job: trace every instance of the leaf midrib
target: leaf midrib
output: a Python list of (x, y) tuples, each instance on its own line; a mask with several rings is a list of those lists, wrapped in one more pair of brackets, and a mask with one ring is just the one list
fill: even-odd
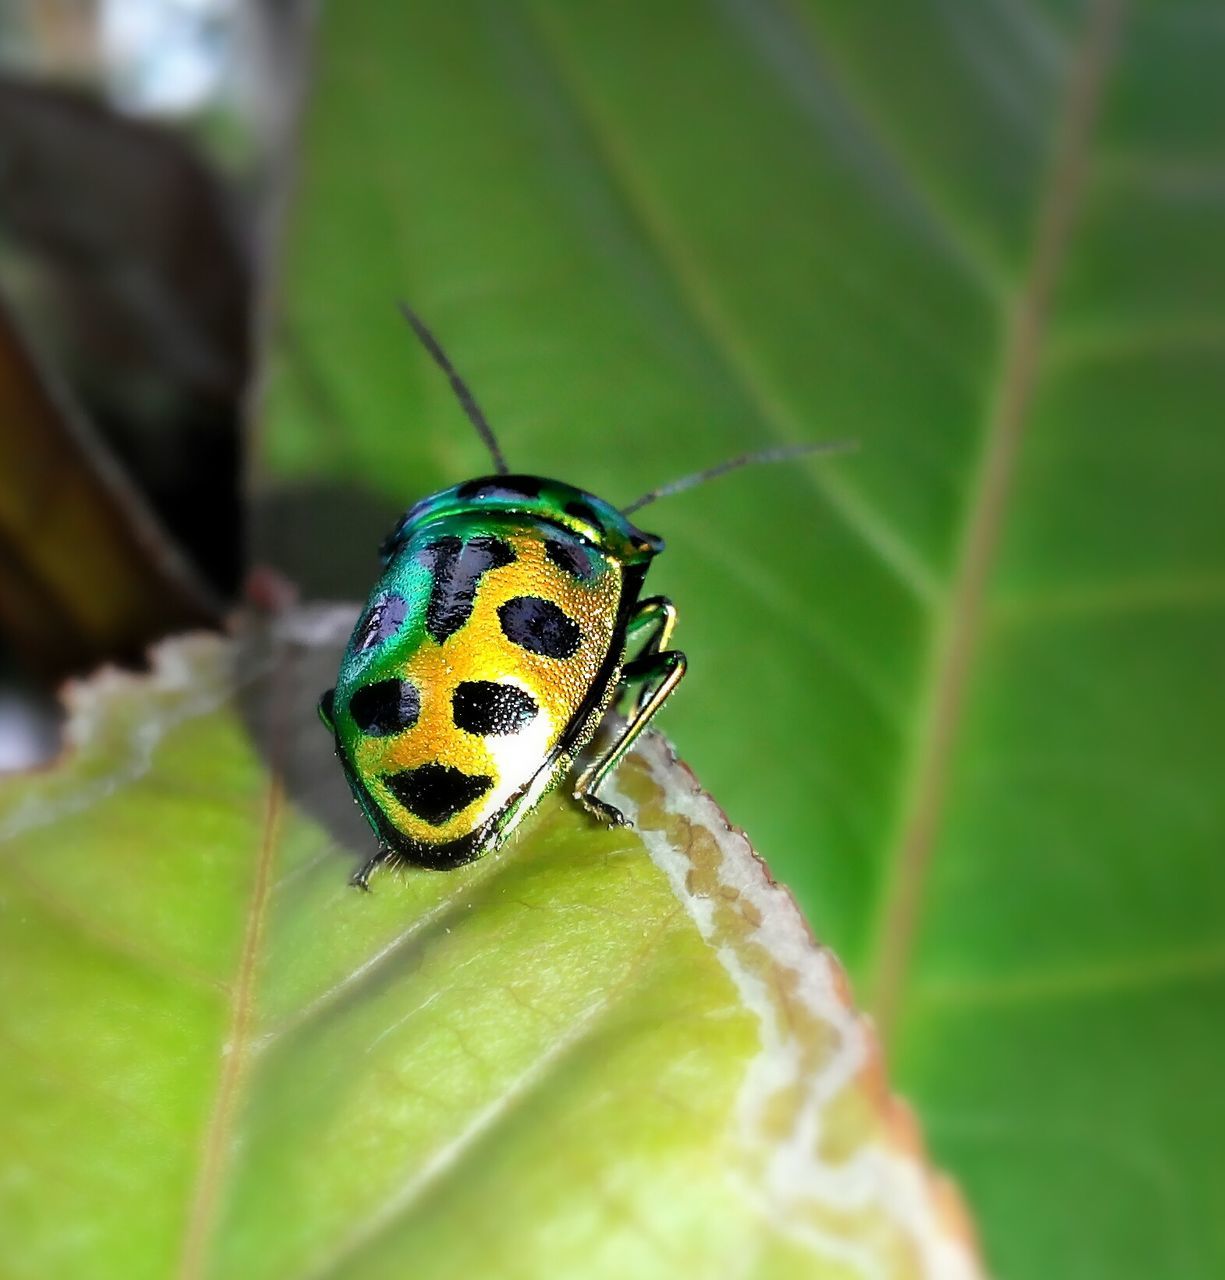
[(980, 462), (969, 492), (953, 578), (933, 621), (930, 656), (919, 702), (920, 714), (902, 784), (900, 817), (883, 865), (884, 878), (868, 952), (869, 1000), (883, 1041), (888, 1044), (898, 1018), (920, 920), (925, 885), (941, 823), (950, 770), (978, 646), (986, 589), (999, 545), (1035, 386), (1052, 300), (1079, 208), (1089, 150), (1122, 15), (1123, 0), (1093, 0), (1071, 70), (1048, 178), (1038, 202), (1032, 251), (1006, 327), (999, 369), (989, 389)]

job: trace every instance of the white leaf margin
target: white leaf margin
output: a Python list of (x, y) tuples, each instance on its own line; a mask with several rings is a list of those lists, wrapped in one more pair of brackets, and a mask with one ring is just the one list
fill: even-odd
[[(748, 1066), (734, 1118), (746, 1152), (755, 1154), (741, 1183), (765, 1220), (816, 1257), (840, 1262), (868, 1280), (897, 1280), (897, 1260), (891, 1249), (837, 1229), (838, 1218), (865, 1215), (890, 1222), (909, 1247), (911, 1273), (926, 1280), (984, 1280), (973, 1229), (955, 1186), (928, 1166), (917, 1126), (908, 1108), (887, 1093), (879, 1044), (869, 1019), (852, 1008), (846, 975), (832, 951), (816, 942), (790, 891), (776, 882), (744, 833), (733, 826), (662, 736), (646, 734), (627, 764), (644, 772), (666, 798), (667, 816), (686, 827), (711, 833), (718, 849), (715, 892), (694, 893), (695, 860), (692, 839), (677, 839), (676, 823), (660, 824), (616, 775), (602, 790), (627, 815), (691, 919), (728, 973), (760, 1029), (761, 1049)], [(847, 1089), (867, 1090), (882, 1115), (876, 1132), (844, 1160), (828, 1160), (821, 1153), (828, 1112)], [(828, 1031), (836, 1047), (814, 1072), (805, 1067), (805, 1046), (787, 1001), (804, 1005), (814, 1024)], [(789, 1134), (767, 1133), (767, 1115), (780, 1093), (799, 1097)], [(782, 983), (764, 982), (758, 970), (764, 955), (790, 978)], [(729, 905), (737, 923), (730, 929), (719, 917)]]

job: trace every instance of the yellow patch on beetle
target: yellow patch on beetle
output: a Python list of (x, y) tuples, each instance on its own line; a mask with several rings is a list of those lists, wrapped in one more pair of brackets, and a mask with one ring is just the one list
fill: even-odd
[[(616, 561), (592, 551), (592, 580), (583, 582), (550, 560), (538, 533), (509, 531), (501, 535), (515, 553), (515, 561), (482, 574), (468, 621), (440, 644), (428, 634), (404, 664), (383, 673), (411, 681), (421, 694), (420, 710), (414, 727), (393, 736), (366, 736), (356, 745), (355, 762), (381, 807), (396, 815), (397, 824), (411, 839), (438, 842), (461, 837), (501, 809), (513, 795), (529, 783), (582, 706), (612, 646), (623, 572)], [(383, 778), (428, 764), (446, 765), (472, 777), (492, 778), (492, 785), (479, 798), (440, 824), (426, 822), (398, 801)], [(454, 723), (455, 690), (467, 681), (512, 685), (530, 697), (538, 709), (531, 721), (513, 733), (481, 736), (466, 732)], [(531, 651), (507, 637), (498, 610), (521, 597), (551, 602), (578, 628), (579, 642), (571, 657), (553, 657)]]

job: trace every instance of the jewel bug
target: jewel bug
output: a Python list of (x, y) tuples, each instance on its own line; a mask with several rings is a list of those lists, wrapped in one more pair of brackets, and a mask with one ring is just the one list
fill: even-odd
[(686, 656), (670, 644), (678, 613), (668, 598), (642, 595), (646, 574), (664, 542), (629, 518), (648, 503), (744, 465), (843, 449), (847, 442), (804, 444), (743, 455), (657, 488), (622, 508), (558, 480), (511, 473), (484, 414), (437, 341), (411, 309), (401, 304), (405, 317), (452, 387), (492, 458), (495, 473), (469, 480), (420, 500), (403, 515), (380, 548), (383, 571), (356, 623), (335, 682), (318, 703), (353, 794), (378, 839), (378, 850), (352, 879), (366, 889), (371, 872), (383, 862), (403, 862), (431, 869), (454, 869), (494, 849), (571, 770), (611, 708), (629, 702), (610, 743), (575, 779), (572, 796), (594, 817), (612, 826), (625, 823), (622, 813), (598, 796), (598, 787), (686, 675)]

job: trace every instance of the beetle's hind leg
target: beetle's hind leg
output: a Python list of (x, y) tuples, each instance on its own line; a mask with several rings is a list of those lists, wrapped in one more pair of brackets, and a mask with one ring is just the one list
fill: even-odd
[(373, 855), (352, 874), (349, 881), (350, 885), (365, 892), (370, 892), (370, 876), (379, 867), (394, 860), (395, 856), (392, 850), (385, 845), (381, 845), (377, 852)]
[(651, 627), (641, 652), (624, 666), (617, 700), (634, 685), (639, 686), (628, 720), (609, 749), (582, 773), (575, 784), (574, 797), (594, 816), (612, 826), (626, 825), (627, 820), (619, 810), (594, 794), (602, 782), (620, 761), (683, 678), (687, 667), (685, 654), (665, 648), (675, 626), (677, 612), (671, 601), (659, 596), (643, 600), (626, 630), (630, 636)]

